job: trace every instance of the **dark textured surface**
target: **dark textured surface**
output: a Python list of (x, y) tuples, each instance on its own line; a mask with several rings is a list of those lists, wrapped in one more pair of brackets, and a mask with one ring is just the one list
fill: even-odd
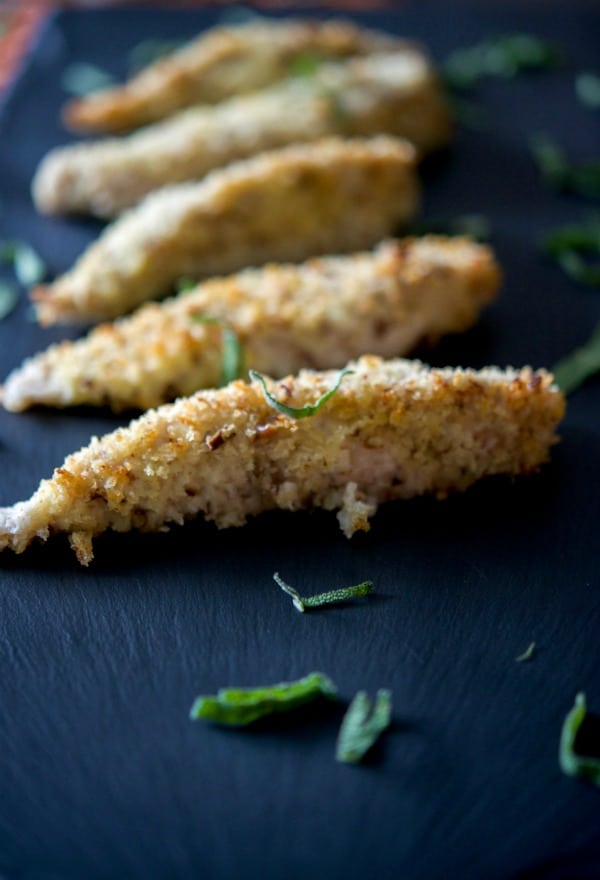
[[(600, 791), (561, 775), (556, 759), (560, 725), (578, 690), (586, 691), (590, 708), (600, 710), (598, 630), (600, 605), (597, 565), (600, 384), (596, 378), (573, 396), (552, 463), (540, 475), (518, 483), (492, 482), (442, 504), (425, 499), (381, 509), (370, 533), (346, 542), (331, 514), (268, 514), (241, 529), (222, 532), (199, 522), (160, 536), (109, 536), (97, 542), (96, 560), (88, 572), (80, 569), (61, 540), (0, 559), (0, 877), (24, 880), (245, 877), (280, 878), (553, 878), (600, 877)], [(525, 146), (530, 131), (546, 130), (582, 159), (597, 152), (600, 116), (575, 102), (573, 74), (596, 65), (600, 14), (570, 4), (491, 8), (415, 4), (366, 20), (428, 41), (437, 58), (490, 32), (524, 30), (552, 36), (569, 54), (564, 68), (506, 82), (488, 82), (475, 92), (491, 121), (486, 132), (460, 131), (453, 151), (425, 167), (425, 218), (479, 211), (489, 216), (506, 279), (503, 293), (477, 329), (430, 354), (437, 364), (551, 364), (587, 337), (598, 318), (598, 294), (575, 286), (536, 252), (542, 231), (582, 216), (590, 204), (543, 190)], [(211, 13), (136, 10), (63, 14), (49, 24), (0, 116), (0, 236), (25, 238), (36, 246), (55, 272), (64, 270), (99, 227), (90, 222), (36, 218), (27, 191), (36, 164), (48, 148), (70, 138), (59, 126), (60, 72), (69, 60), (91, 60), (123, 75), (125, 50), (146, 36), (187, 36), (215, 19)], [(395, 725), (363, 767), (338, 766), (332, 758), (342, 708), (300, 712), (242, 733), (190, 724), (187, 713), (195, 695), (228, 684), (251, 685), (300, 676), (313, 669), (330, 674), (347, 699), (358, 689), (392, 688)], [(25, 498), (65, 455), (118, 423), (104, 413), (0, 413), (0, 505)], [(270, 580), (276, 570), (305, 594), (371, 578), (378, 594), (365, 603), (300, 616)], [(0, 376), (65, 331), (35, 328), (23, 303), (0, 327)], [(538, 650), (529, 664), (514, 661), (533, 639)]]

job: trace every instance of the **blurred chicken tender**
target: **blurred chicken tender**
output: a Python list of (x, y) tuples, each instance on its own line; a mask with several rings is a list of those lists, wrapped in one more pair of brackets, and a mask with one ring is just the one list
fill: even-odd
[(1, 398), (5, 408), (18, 412), (36, 404), (64, 407), (80, 404), (109, 405), (115, 410), (156, 406), (175, 397), (220, 384), (223, 355), (223, 326), (235, 332), (247, 367), (279, 377), (306, 367), (321, 369), (339, 367), (366, 351), (388, 357), (406, 354), (422, 340), (432, 342), (445, 333), (464, 331), (476, 321), (480, 311), (495, 295), (500, 281), (499, 269), (490, 250), (467, 239), (432, 237), (384, 242), (372, 252), (336, 257), (316, 258), (300, 265), (271, 265), (226, 278), (211, 280), (163, 304), (147, 304), (131, 317), (98, 328), (77, 342), (65, 341), (32, 358), (8, 377)]
[(57, 148), (49, 153), (40, 165), (33, 184), (34, 200), (39, 211), (50, 213), (77, 212), (111, 217), (140, 201), (149, 192), (167, 184), (200, 178), (212, 169), (260, 152), (296, 142), (308, 142), (327, 136), (367, 136), (387, 133), (408, 139), (423, 153), (449, 141), (450, 121), (440, 88), (424, 56), (410, 49), (400, 53), (355, 59), (343, 63), (322, 65), (312, 76), (291, 78), (267, 90), (209, 107), (190, 109), (131, 136)]
[[(380, 502), (432, 492), (442, 497), (454, 490), (463, 490), (485, 475), (529, 473), (547, 460), (555, 429), (564, 412), (564, 398), (545, 371), (488, 368), (480, 371), (428, 368), (414, 361), (385, 361), (367, 355), (349, 366), (355, 372), (345, 376), (335, 394), (311, 417), (296, 419), (281, 415), (268, 401), (259, 384), (237, 381), (219, 390), (205, 391), (152, 411), (68, 457), (49, 480), (44, 480), (30, 500), (0, 510), (0, 547), (21, 552), (34, 540), (65, 532), (82, 565), (93, 559), (92, 538), (109, 529), (122, 532), (132, 529), (155, 531), (200, 514), (220, 527), (241, 526), (248, 517), (270, 509), (296, 510), (311, 507), (336, 510), (345, 535), (369, 528), (368, 520)], [(337, 373), (303, 371), (278, 383), (269, 380), (270, 393), (290, 406), (301, 407), (316, 400), (336, 383)]]
[(261, 20), (234, 27), (219, 27), (208, 30), (176, 52), (148, 66), (123, 86), (104, 90), (87, 97), (70, 101), (64, 107), (63, 118), (67, 127), (84, 132), (123, 132), (160, 119), (191, 105), (217, 103), (234, 95), (257, 90), (286, 77), (298, 66), (315, 63), (322, 59), (332, 59), (383, 51), (407, 50), (411, 47), (406, 41), (361, 28), (348, 21)]
[(49, 285), (36, 286), (30, 295), (37, 304), (37, 316), (41, 324), (89, 322), (112, 318), (129, 311), (146, 300), (164, 295), (181, 276), (206, 277), (225, 274), (270, 261), (299, 261), (313, 255), (347, 252), (374, 245), (414, 215), (419, 198), (414, 149), (407, 141), (381, 136), (369, 139), (327, 139), (304, 145), (294, 145), (253, 157), (212, 172), (199, 183), (176, 184), (153, 193), (107, 228), (79, 259), (73, 269)]

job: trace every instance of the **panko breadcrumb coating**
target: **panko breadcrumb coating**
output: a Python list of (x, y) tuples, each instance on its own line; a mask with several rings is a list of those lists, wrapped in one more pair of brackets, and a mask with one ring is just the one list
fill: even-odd
[[(0, 547), (22, 552), (34, 540), (65, 532), (82, 565), (93, 559), (92, 539), (104, 531), (159, 530), (199, 515), (221, 527), (242, 526), (248, 517), (270, 509), (295, 510), (312, 507), (336, 510), (345, 535), (369, 528), (368, 520), (381, 502), (432, 493), (442, 498), (454, 490), (463, 490), (482, 477), (497, 474), (528, 474), (547, 460), (566, 402), (546, 371), (487, 368), (483, 370), (431, 369), (415, 361), (386, 361), (367, 355), (350, 366), (338, 389), (314, 415), (299, 420), (280, 414), (268, 401), (259, 383), (234, 382), (219, 390), (205, 391), (153, 410), (67, 458), (50, 479), (43, 481), (31, 499), (0, 510)], [(278, 382), (267, 379), (270, 393), (290, 407), (310, 405), (335, 385), (339, 373), (303, 371)]]
[(35, 287), (30, 295), (37, 305), (37, 315), (41, 324), (92, 322), (123, 315), (145, 301), (165, 295), (181, 276), (204, 278), (271, 261), (298, 261), (314, 255), (346, 252), (372, 246), (414, 215), (419, 198), (414, 149), (407, 141), (384, 136), (367, 139), (324, 139), (310, 144), (289, 146), (234, 163), (210, 173), (199, 183), (176, 184), (155, 192), (108, 227), (78, 260), (73, 268), (51, 284)]
[[(109, 405), (115, 410), (151, 407), (202, 388), (220, 384), (223, 346), (223, 325), (236, 333), (247, 367), (279, 377), (306, 367), (321, 369), (339, 367), (366, 351), (387, 357), (405, 354), (423, 340), (432, 343), (445, 333), (464, 331), (475, 322), (481, 309), (495, 296), (501, 275), (490, 249), (465, 238), (428, 237), (381, 243), (373, 252), (313, 259), (301, 265), (275, 265), (244, 271), (232, 277), (211, 280), (163, 304), (148, 304), (130, 317), (97, 328), (82, 340), (63, 342), (30, 359), (7, 378), (1, 399), (6, 408), (17, 412), (35, 404), (65, 407), (80, 404)], [(221, 324), (197, 321), (195, 318), (218, 318)]]
[(316, 21), (288, 19), (284, 21), (262, 19), (233, 27), (217, 27), (206, 31), (174, 53), (146, 67), (122, 86), (100, 91), (84, 98), (69, 101), (63, 109), (63, 120), (68, 127), (83, 132), (123, 132), (160, 119), (191, 105), (217, 103), (234, 95), (261, 89), (293, 73), (295, 68), (324, 59), (332, 59), (383, 51), (408, 50), (412, 45), (398, 38), (367, 30), (345, 20)]
[(426, 58), (414, 49), (350, 60), (342, 63), (321, 65), (312, 76), (291, 78), (266, 90), (208, 107), (190, 109), (125, 138), (113, 138), (56, 148), (44, 158), (34, 178), (33, 194), (37, 209), (47, 213), (77, 212), (113, 216), (139, 202), (146, 194), (167, 184), (199, 179), (211, 170), (262, 151), (328, 136), (369, 136), (385, 133), (409, 139), (420, 151), (427, 151), (448, 142), (450, 131), (449, 116), (440, 89)]

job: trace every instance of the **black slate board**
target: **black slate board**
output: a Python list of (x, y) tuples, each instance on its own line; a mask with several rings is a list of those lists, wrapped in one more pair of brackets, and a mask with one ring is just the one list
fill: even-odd
[[(17, 558), (7, 553), (0, 558), (0, 872), (1, 880), (67, 880), (71, 878), (391, 878), (600, 878), (599, 791), (561, 775), (556, 759), (560, 724), (579, 689), (600, 712), (597, 547), (600, 384), (596, 378), (572, 397), (553, 461), (540, 475), (517, 483), (493, 481), (441, 504), (426, 498), (381, 509), (369, 534), (345, 541), (332, 514), (266, 514), (243, 529), (220, 532), (201, 522), (158, 536), (109, 536), (98, 541), (93, 567), (82, 571), (60, 539)], [(425, 219), (478, 211), (488, 216), (506, 280), (502, 296), (472, 333), (445, 343), (429, 357), (435, 364), (551, 364), (586, 338), (598, 319), (598, 294), (576, 286), (539, 255), (536, 242), (545, 230), (581, 217), (591, 205), (543, 189), (525, 146), (529, 132), (545, 130), (581, 159), (597, 154), (600, 116), (576, 103), (573, 74), (598, 64), (599, 9), (585, 4), (455, 5), (414, 2), (394, 12), (362, 15), (362, 21), (424, 40), (439, 60), (451, 49), (497, 32), (529, 31), (557, 40), (568, 54), (563, 68), (504, 82), (486, 82), (476, 93), (491, 121), (488, 131), (460, 131), (453, 150), (425, 167)], [(27, 190), (36, 164), (49, 148), (70, 139), (58, 122), (61, 71), (69, 61), (90, 60), (123, 76), (127, 49), (145, 37), (185, 37), (214, 22), (217, 13), (130, 9), (62, 13), (48, 23), (0, 113), (0, 237), (25, 238), (39, 250), (55, 273), (65, 270), (99, 227), (91, 221), (36, 218)], [(342, 708), (303, 712), (241, 733), (190, 724), (187, 713), (195, 695), (228, 684), (251, 685), (300, 676), (316, 668), (332, 676), (346, 700), (359, 688), (390, 687), (394, 696), (394, 726), (363, 767), (336, 765), (332, 754)], [(26, 498), (67, 454), (119, 423), (107, 413), (0, 413), (0, 505)], [(364, 604), (300, 616), (270, 580), (275, 570), (306, 593), (372, 578), (378, 594)], [(0, 376), (63, 334), (61, 330), (43, 331), (27, 320), (26, 301), (0, 325)], [(514, 661), (533, 639), (538, 651), (529, 664)]]

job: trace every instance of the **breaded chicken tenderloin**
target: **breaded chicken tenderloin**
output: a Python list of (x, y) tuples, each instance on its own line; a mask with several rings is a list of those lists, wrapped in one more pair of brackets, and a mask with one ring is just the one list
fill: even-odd
[[(369, 355), (350, 365), (354, 373), (344, 376), (336, 391), (313, 415), (300, 419), (281, 414), (268, 400), (258, 380), (248, 385), (239, 380), (219, 390), (203, 391), (152, 411), (68, 457), (49, 480), (44, 480), (30, 500), (0, 510), (0, 547), (21, 552), (34, 540), (65, 532), (82, 565), (93, 559), (92, 539), (104, 531), (155, 530), (201, 515), (221, 528), (242, 525), (249, 517), (271, 509), (295, 510), (312, 507), (336, 510), (345, 535), (369, 528), (368, 520), (380, 502), (435, 492), (440, 498), (455, 490), (463, 490), (485, 475), (529, 473), (546, 461), (564, 410), (564, 398), (545, 371), (488, 368), (481, 371), (428, 368), (414, 361), (384, 361)], [(290, 407), (311, 405), (339, 381), (338, 373), (302, 371), (277, 383), (267, 379), (270, 394)]]
[[(490, 249), (464, 238), (429, 237), (385, 242), (371, 252), (337, 257), (315, 258), (301, 265), (275, 265), (244, 271), (232, 277), (211, 280), (163, 304), (148, 304), (130, 317), (97, 328), (82, 340), (63, 342), (30, 359), (7, 378), (1, 399), (6, 408), (17, 412), (35, 404), (64, 407), (80, 404), (109, 405), (116, 411), (135, 407), (145, 409), (221, 382), (223, 351), (223, 326), (236, 333), (246, 367), (280, 377), (306, 366), (319, 369), (338, 367), (367, 351), (387, 357), (405, 354), (423, 340), (433, 342), (443, 334), (465, 330), (475, 322), (481, 309), (495, 296), (501, 275)], [(219, 323), (207, 322), (202, 318), (219, 319)]]
[(148, 66), (122, 86), (101, 91), (80, 99), (71, 100), (64, 106), (63, 119), (69, 128), (85, 132), (123, 132), (160, 119), (191, 105), (217, 103), (234, 95), (254, 91), (286, 77), (296, 68), (325, 59), (369, 54), (376, 51), (417, 50), (405, 41), (361, 28), (348, 21), (262, 20), (233, 27), (218, 27), (206, 31), (177, 51)]
[(214, 107), (204, 107), (188, 110), (125, 138), (114, 138), (56, 148), (43, 159), (32, 184), (36, 208), (45, 213), (77, 212), (113, 216), (140, 201), (148, 193), (167, 184), (200, 178), (211, 170), (248, 156), (295, 142), (308, 142), (327, 136), (367, 136), (386, 133), (407, 138), (422, 152), (446, 143), (450, 134), (449, 116), (437, 82), (425, 58), (413, 49), (391, 55), (378, 55), (322, 66), (311, 76), (291, 78), (264, 91), (226, 101)]
[(414, 215), (419, 196), (414, 149), (408, 142), (384, 136), (368, 139), (343, 140), (331, 138), (304, 145), (294, 145), (253, 157), (212, 172), (199, 183), (176, 184), (153, 193), (107, 228), (80, 258), (72, 269), (51, 284), (35, 287), (31, 295), (36, 304), (40, 324), (90, 322), (117, 317), (145, 301), (165, 295), (181, 275), (204, 278), (271, 261), (299, 261), (313, 255), (351, 251), (372, 246)]

